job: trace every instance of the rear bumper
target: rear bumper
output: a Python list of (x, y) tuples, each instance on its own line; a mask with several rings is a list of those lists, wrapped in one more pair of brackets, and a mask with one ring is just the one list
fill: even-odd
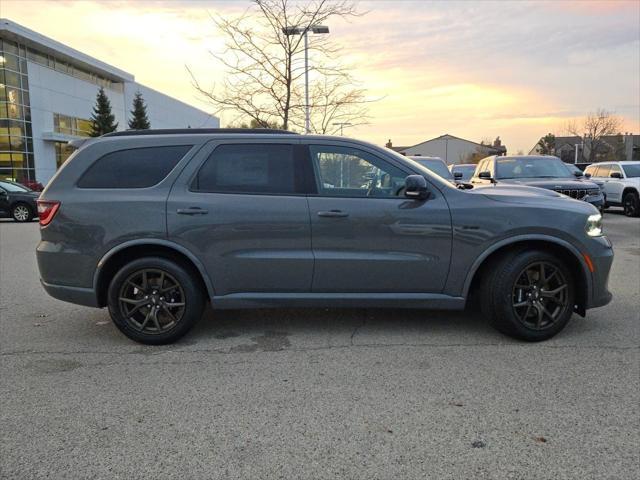
[(41, 283), (46, 292), (51, 296), (55, 298), (67, 302), (92, 307), (99, 307), (99, 306), (96, 294), (94, 290), (90, 288), (85, 288), (68, 286), (51, 284), (46, 282), (41, 279)]

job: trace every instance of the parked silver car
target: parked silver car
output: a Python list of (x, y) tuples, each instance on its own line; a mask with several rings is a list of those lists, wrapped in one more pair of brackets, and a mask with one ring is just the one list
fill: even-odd
[(42, 239), (37, 247), (37, 259), (43, 286), (50, 295), (63, 300), (96, 307), (107, 307), (115, 324), (124, 334), (141, 343), (159, 344), (174, 341), (187, 332), (201, 316), (205, 300), (215, 308), (302, 307), (391, 307), (459, 310), (478, 303), (490, 323), (508, 335), (533, 342), (546, 339), (561, 331), (573, 315), (610, 302), (607, 280), (613, 257), (612, 245), (603, 234), (600, 214), (592, 205), (544, 189), (524, 187), (481, 187), (464, 191), (402, 155), (367, 143), (338, 137), (304, 136), (276, 131), (226, 130), (154, 130), (111, 134), (83, 143), (51, 180), (38, 201)]

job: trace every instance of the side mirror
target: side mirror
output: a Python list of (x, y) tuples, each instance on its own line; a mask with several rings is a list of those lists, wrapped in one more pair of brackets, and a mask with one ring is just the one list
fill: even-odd
[(587, 178), (591, 178), (592, 174), (591, 176), (591, 173), (586, 173), (583, 175)]
[(581, 172), (576, 171), (575, 173), (574, 171), (574, 176), (579, 178), (584, 176), (584, 174), (585, 173)]
[(405, 190), (404, 195), (408, 198), (420, 200), (426, 199), (429, 195), (429, 191), (427, 187), (427, 181), (423, 176), (419, 175), (410, 175), (405, 178)]
[(0, 197), (4, 197), (9, 195), (8, 194), (6, 191), (2, 190), (0, 190)]
[(463, 173), (461, 172), (455, 172), (453, 173), (454, 179), (459, 179), (463, 178)]
[(611, 174), (610, 172), (610, 177), (613, 178), (621, 179), (622, 178), (622, 174), (619, 172), (612, 172)]
[(478, 177), (481, 179), (492, 180), (492, 177), (490, 172), (488, 171), (483, 171), (479, 173)]

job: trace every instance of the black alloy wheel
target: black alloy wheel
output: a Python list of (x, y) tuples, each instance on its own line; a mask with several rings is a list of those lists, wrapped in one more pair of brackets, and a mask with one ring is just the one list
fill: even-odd
[(148, 334), (159, 334), (170, 330), (180, 322), (185, 312), (185, 296), (183, 288), (173, 276), (163, 270), (147, 268), (137, 271), (130, 275), (122, 285), (119, 294), (119, 305), (122, 315), (133, 329)]
[(566, 313), (567, 309), (571, 307), (568, 302), (569, 285), (559, 268), (548, 262), (539, 262), (528, 265), (520, 274), (513, 288), (512, 297), (512, 306), (519, 321), (529, 329), (539, 330), (548, 328)]
[(623, 204), (624, 214), (629, 217), (636, 217), (640, 215), (640, 201), (637, 193), (633, 192), (629, 192), (625, 194), (623, 200)]
[(200, 280), (198, 271), (180, 260), (161, 257), (144, 257), (132, 261), (122, 267), (111, 280), (107, 293), (109, 312), (116, 327), (131, 339), (141, 343), (154, 345), (171, 343), (177, 340), (189, 331), (201, 317), (207, 292)]

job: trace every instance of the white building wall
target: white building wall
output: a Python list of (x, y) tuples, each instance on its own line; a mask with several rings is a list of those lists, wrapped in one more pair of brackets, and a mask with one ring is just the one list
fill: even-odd
[[(56, 170), (55, 149), (53, 141), (43, 139), (46, 135), (54, 132), (53, 115), (57, 113), (85, 119), (90, 118), (98, 89), (97, 85), (76, 78), (32, 62), (28, 62), (28, 71), (34, 153), (36, 173), (36, 177), (40, 182), (45, 183), (52, 177)], [(105, 90), (111, 101), (116, 121), (122, 123), (125, 117), (124, 104), (124, 94), (107, 89)]]
[(440, 137), (406, 149), (402, 152), (408, 156), (414, 155), (429, 156), (434, 156), (442, 158), (448, 164), (452, 164), (463, 163), (468, 156), (476, 152), (477, 144), (453, 137)]
[[(157, 91), (135, 82), (125, 83), (125, 100), (127, 107), (127, 116), (132, 109), (133, 100), (135, 93), (139, 91), (142, 95), (147, 107), (147, 112), (152, 128), (219, 128), (219, 119), (212, 115), (202, 111)], [(128, 128), (125, 123), (122, 129)]]
[[(50, 138), (54, 131), (53, 117), (55, 113), (86, 119), (91, 117), (99, 87), (95, 84), (65, 74), (29, 61), (28, 69), (36, 179), (44, 185), (56, 172), (55, 145)], [(202, 111), (154, 90), (134, 82), (125, 82), (123, 93), (106, 88), (105, 92), (110, 100), (113, 114), (118, 125), (118, 130), (126, 130), (134, 95), (137, 91), (141, 92), (146, 104), (152, 128), (219, 128), (219, 119)]]

